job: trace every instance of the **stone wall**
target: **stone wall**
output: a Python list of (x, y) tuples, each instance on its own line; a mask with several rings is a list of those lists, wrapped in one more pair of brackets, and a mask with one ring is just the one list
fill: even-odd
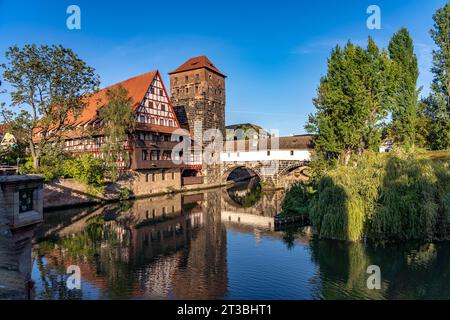
[(154, 170), (130, 171), (115, 183), (109, 183), (106, 187), (103, 194), (95, 194), (95, 190), (90, 190), (87, 186), (73, 179), (59, 179), (45, 185), (44, 192), (44, 207), (48, 209), (56, 207), (87, 204), (115, 200), (119, 198), (121, 188), (127, 188), (132, 191), (134, 196), (141, 197), (169, 193), (181, 190), (181, 174), (179, 169), (169, 169), (161, 170)]
[(203, 68), (177, 73), (171, 75), (171, 100), (178, 118), (180, 122), (185, 128), (189, 129), (194, 140), (198, 141), (202, 138), (195, 134), (194, 129), (194, 123), (202, 123), (202, 130), (197, 132), (197, 134), (203, 134), (204, 130), (213, 129), (219, 129), (225, 138), (225, 78), (209, 70)]
[(130, 171), (117, 182), (116, 188), (125, 187), (131, 190), (135, 196), (144, 196), (148, 195), (172, 192), (181, 188), (181, 173), (179, 169), (160, 169), (156, 170), (150, 170)]

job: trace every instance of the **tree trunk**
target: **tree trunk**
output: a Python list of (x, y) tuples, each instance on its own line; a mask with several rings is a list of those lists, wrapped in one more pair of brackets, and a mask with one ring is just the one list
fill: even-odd
[(344, 150), (342, 157), (342, 161), (345, 166), (347, 166), (350, 160), (351, 154), (351, 150), (349, 149), (345, 149), (347, 150)]
[(37, 151), (33, 142), (31, 140), (29, 144), (30, 146), (30, 151), (33, 161), (33, 168), (36, 172), (38, 168), (39, 170), (40, 164), (40, 156)]

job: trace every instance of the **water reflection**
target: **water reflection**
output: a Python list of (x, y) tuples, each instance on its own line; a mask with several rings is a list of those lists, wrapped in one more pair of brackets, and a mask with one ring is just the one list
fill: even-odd
[[(240, 185), (228, 190), (220, 189), (198, 194), (176, 195), (169, 197), (159, 197), (97, 208), (46, 213), (45, 222), (36, 230), (33, 251), (33, 278), (36, 283), (36, 299), (45, 299), (277, 299), (401, 299), (450, 298), (450, 245), (446, 243), (434, 244), (379, 245), (325, 241), (312, 239), (310, 227), (301, 226), (280, 231), (274, 229), (273, 216), (279, 213), (283, 192), (263, 193), (251, 179), (247, 185)], [(70, 291), (66, 289), (66, 268), (71, 265), (79, 265), (82, 276), (82, 289)], [(379, 265), (382, 273), (382, 290), (368, 290), (366, 285), (368, 265)]]

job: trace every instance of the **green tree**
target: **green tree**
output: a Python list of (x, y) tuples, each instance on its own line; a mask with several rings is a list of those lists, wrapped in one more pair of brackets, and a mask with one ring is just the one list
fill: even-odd
[(427, 113), (431, 119), (430, 124), (428, 141), (432, 149), (445, 149), (450, 147), (450, 3), (448, 3), (442, 8), (438, 9), (433, 16), (434, 24), (433, 29), (429, 32), (437, 47), (433, 52), (433, 63), (432, 72), (434, 76), (431, 88), (431, 96), (426, 100), (428, 108)]
[(128, 95), (128, 91), (122, 86), (118, 86), (107, 91), (108, 101), (109, 101), (107, 105), (100, 109), (99, 115), (103, 122), (103, 128), (106, 139), (106, 142), (102, 148), (102, 153), (107, 165), (110, 176), (110, 178), (114, 181), (118, 179), (119, 173), (118, 162), (124, 162), (126, 166), (129, 164), (129, 152), (126, 145), (129, 132), (134, 131), (135, 121), (135, 114), (131, 104), (133, 104), (132, 100)]
[(98, 77), (93, 70), (71, 50), (60, 46), (49, 46), (45, 45), (39, 46), (33, 45), (26, 45), (22, 48), (15, 46), (9, 48), (6, 53), (7, 63), (0, 66), (4, 69), (3, 75), (4, 79), (11, 84), (12, 89), (11, 94), (12, 102), (10, 108), (19, 107), (19, 111), (11, 121), (11, 125), (23, 131), (33, 160), (33, 166), (35, 170), (39, 169), (41, 159), (47, 149), (54, 145), (59, 145), (65, 132), (72, 129), (73, 122), (84, 108), (83, 97), (96, 89), (99, 83)]
[(417, 58), (414, 52), (414, 45), (407, 29), (403, 28), (393, 35), (388, 47), (389, 56), (397, 68), (399, 81), (395, 95), (395, 101), (393, 105), (392, 116), (392, 122), (390, 128), (390, 135), (396, 143), (402, 144), (408, 148), (415, 146), (418, 109), (418, 100), (419, 90), (417, 90), (417, 82), (419, 74)]
[(350, 42), (342, 49), (338, 46), (333, 50), (328, 61), (328, 71), (326, 76), (322, 77), (317, 93), (317, 97), (313, 101), (317, 110), (315, 114), (310, 116), (306, 129), (310, 132), (316, 134), (315, 139), (316, 149), (327, 158), (337, 158), (346, 165), (353, 154), (360, 156), (365, 149), (374, 149), (378, 148), (381, 138), (383, 123), (392, 104), (392, 93), (395, 88), (395, 76), (391, 62), (386, 51), (380, 51), (373, 40), (369, 37), (367, 49), (356, 46)]

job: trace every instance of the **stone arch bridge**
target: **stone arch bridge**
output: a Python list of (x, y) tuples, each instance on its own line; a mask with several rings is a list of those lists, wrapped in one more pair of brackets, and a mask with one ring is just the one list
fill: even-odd
[(301, 180), (308, 179), (308, 165), (309, 161), (291, 160), (274, 160), (270, 161), (248, 161), (244, 162), (234, 161), (222, 162), (220, 165), (220, 176), (221, 182), (225, 182), (230, 179), (231, 173), (237, 169), (245, 169), (251, 174), (258, 176), (265, 188), (281, 188), (287, 185), (294, 180)]

